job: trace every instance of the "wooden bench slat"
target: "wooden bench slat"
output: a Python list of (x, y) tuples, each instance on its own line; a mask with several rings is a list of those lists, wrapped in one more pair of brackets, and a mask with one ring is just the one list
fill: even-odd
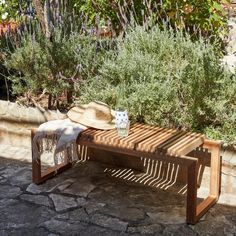
[(166, 153), (166, 152), (171, 153), (170, 151), (171, 149), (173, 153), (176, 149), (178, 149), (181, 145), (185, 145), (190, 141), (191, 141), (195, 139), (195, 137), (189, 135), (189, 133), (186, 133), (185, 135), (181, 137), (177, 140), (172, 143), (166, 147), (164, 147), (162, 151)]
[(157, 131), (150, 133), (152, 132), (148, 133), (150, 132), (147, 133), (143, 133), (142, 136), (141, 136), (138, 138), (133, 142), (134, 144), (134, 148), (135, 150), (138, 149), (139, 145), (145, 145), (145, 140), (149, 139), (153, 139), (153, 137), (155, 137), (157, 135), (161, 135), (163, 133), (163, 129), (161, 127), (158, 131), (156, 130)]
[[(116, 144), (120, 147), (123, 147), (128, 148), (128, 145), (130, 149), (131, 147), (132, 149), (132, 146), (131, 140), (135, 138), (139, 133), (139, 135), (141, 134), (143, 129), (143, 125), (141, 124), (139, 124), (135, 126), (133, 125), (130, 127), (129, 134), (127, 137), (120, 137), (119, 141), (118, 139), (118, 144)], [(130, 142), (131, 145), (129, 145), (129, 142)]]
[[(109, 145), (118, 145), (118, 144), (122, 139), (122, 137), (119, 137), (117, 134), (117, 130), (115, 129), (110, 131), (105, 131), (107, 132), (107, 136), (106, 134), (104, 135), (99, 136), (99, 138), (95, 141), (101, 141), (108, 144)], [(130, 128), (130, 132), (131, 134), (134, 130), (140, 126), (142, 125), (140, 124), (136, 124)]]
[[(114, 130), (109, 130), (105, 133), (103, 133), (103, 134), (98, 136), (98, 140), (101, 141), (106, 141), (107, 137), (108, 139), (109, 140), (111, 136), (117, 136), (117, 134), (116, 130), (112, 129)], [(96, 141), (95, 139), (94, 141)]]
[(102, 136), (106, 134), (107, 130), (97, 130), (95, 134), (94, 135), (94, 140), (96, 140), (101, 136)]
[(169, 139), (174, 133), (178, 132), (179, 131), (172, 129), (174, 130), (167, 130), (165, 129), (160, 132), (156, 134), (153, 135), (142, 142), (139, 143), (136, 149), (141, 151), (154, 152), (155, 152), (156, 148), (157, 145), (160, 144), (165, 141)]
[(102, 137), (100, 137), (100, 140), (104, 143), (108, 145), (112, 145), (117, 146), (121, 137), (120, 138), (117, 134), (117, 131), (115, 130), (114, 132), (110, 132), (110, 134), (106, 136)]
[[(173, 153), (173, 155), (177, 155), (174, 153), (178, 153), (177, 152), (185, 147), (191, 143), (195, 141), (198, 143), (198, 141), (200, 137), (204, 137), (204, 135), (198, 134), (190, 134), (190, 135), (188, 134), (187, 136), (178, 142), (174, 145), (168, 148), (167, 152), (170, 154), (171, 153)], [(203, 143), (203, 140), (202, 141)]]
[(186, 144), (186, 142), (195, 138), (197, 138), (200, 136), (198, 135), (197, 134), (188, 132), (188, 133), (185, 134), (178, 142), (174, 144), (170, 147), (168, 149), (169, 153), (170, 152), (182, 147), (182, 146)]
[(163, 142), (164, 143), (158, 144), (158, 146), (156, 148), (157, 151), (162, 151), (170, 147), (176, 143), (180, 140), (181, 140), (183, 136), (187, 134), (187, 132), (185, 131), (179, 131), (174, 134), (168, 139)]
[(130, 148), (135, 149), (139, 143), (152, 136), (155, 134), (159, 133), (159, 132), (164, 129), (161, 128), (153, 130), (149, 128), (148, 129), (144, 129), (142, 126), (139, 130), (135, 130), (135, 132), (129, 136), (123, 139), (122, 139), (120, 143), (122, 147), (126, 147), (126, 146)]
[(139, 123), (131, 126), (129, 136), (125, 137), (119, 137), (117, 134), (117, 130), (110, 130), (108, 131), (92, 129), (88, 129), (82, 132), (81, 140), (85, 140), (90, 141), (94, 143), (112, 146), (115, 148), (123, 148), (154, 153), (157, 152), (167, 153), (170, 155), (185, 155), (187, 151), (191, 149), (196, 146), (201, 145), (202, 139), (198, 137), (203, 137), (203, 135), (195, 133), (180, 131), (176, 129), (169, 129), (140, 124)]
[[(136, 137), (140, 137), (144, 132), (144, 128), (150, 130), (150, 132), (155, 133), (151, 128), (152, 127), (144, 127), (144, 125), (140, 124), (136, 124), (130, 127), (129, 136), (125, 138), (121, 137), (118, 136), (116, 130), (112, 130), (106, 131), (97, 130), (93, 136), (92, 140), (96, 143), (102, 143), (109, 145), (117, 146), (115, 145), (127, 147), (126, 145), (127, 145), (131, 142), (132, 139), (136, 141)], [(83, 135), (88, 136), (86, 135), (91, 135), (91, 133), (85, 134), (87, 133), (83, 132)], [(160, 129), (162, 128), (157, 128)]]
[(181, 155), (185, 155), (187, 154), (196, 148), (203, 144), (204, 140), (204, 138), (203, 137), (199, 137), (199, 138), (194, 140), (183, 147), (181, 148), (183, 149), (176, 150), (174, 154), (176, 156)]
[[(116, 146), (120, 146), (120, 144), (124, 138), (123, 137), (119, 137), (117, 134), (117, 130), (113, 130), (116, 131), (109, 136), (106, 136), (102, 139), (104, 143), (108, 144), (109, 145)], [(139, 128), (139, 126), (135, 126), (130, 128), (130, 133), (132, 134), (134, 131), (135, 130)]]

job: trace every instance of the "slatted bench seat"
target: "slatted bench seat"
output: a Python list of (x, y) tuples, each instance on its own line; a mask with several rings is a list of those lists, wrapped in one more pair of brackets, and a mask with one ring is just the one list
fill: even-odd
[[(186, 218), (186, 222), (190, 224), (195, 224), (208, 210), (212, 206), (217, 202), (220, 190), (220, 169), (221, 165), (220, 156), (220, 149), (221, 143), (217, 141), (208, 140), (204, 135), (196, 133), (177, 130), (178, 129), (169, 129), (140, 124), (135, 124), (130, 127), (129, 136), (124, 138), (119, 137), (116, 130), (103, 131), (90, 128), (82, 132), (79, 136), (77, 141), (78, 145), (86, 146), (87, 148), (98, 149), (135, 157), (143, 157), (178, 164), (182, 166), (186, 166), (187, 172), (187, 197)], [(211, 155), (210, 160), (210, 179), (209, 196), (200, 203), (197, 203), (197, 196), (199, 160), (200, 156), (193, 156), (187, 155), (199, 147), (202, 148), (207, 149)], [(33, 181), (38, 184), (53, 176), (54, 174), (54, 169), (42, 174), (40, 160), (37, 161), (33, 159), (32, 165), (33, 177)], [(68, 163), (59, 167), (58, 172), (70, 167), (72, 163)], [(34, 134), (35, 131), (32, 131), (32, 141)]]

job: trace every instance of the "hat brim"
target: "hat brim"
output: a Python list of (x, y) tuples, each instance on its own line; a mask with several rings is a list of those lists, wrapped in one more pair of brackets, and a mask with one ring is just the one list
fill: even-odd
[[(108, 122), (101, 121), (92, 119), (86, 119), (82, 116), (85, 110), (88, 106), (87, 104), (83, 105), (80, 105), (76, 107), (71, 108), (67, 113), (68, 118), (73, 121), (81, 124), (86, 126), (98, 129), (107, 130), (113, 129), (116, 127), (115, 124), (115, 119), (108, 123)], [(111, 109), (111, 113), (113, 116), (114, 118), (115, 111)]]

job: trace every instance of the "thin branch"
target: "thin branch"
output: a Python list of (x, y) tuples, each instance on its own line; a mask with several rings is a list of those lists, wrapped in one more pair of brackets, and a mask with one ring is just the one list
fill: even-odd
[(80, 78), (76, 77), (78, 78), (75, 78), (78, 73), (79, 70), (81, 66), (79, 63), (76, 67), (75, 71), (71, 77), (69, 78), (68, 78), (61, 74), (63, 73), (59, 72), (59, 74), (58, 74), (60, 78), (71, 83), (71, 82), (74, 83), (79, 82)]

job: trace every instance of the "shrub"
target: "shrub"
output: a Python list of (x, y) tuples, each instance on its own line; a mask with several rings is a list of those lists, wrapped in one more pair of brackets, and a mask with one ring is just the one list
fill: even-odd
[(143, 28), (138, 26), (128, 32), (124, 41), (118, 42), (118, 49), (110, 59), (107, 59), (99, 71), (99, 75), (84, 82), (81, 88), (80, 98), (84, 102), (88, 102), (92, 100), (100, 100), (109, 104), (114, 108), (117, 106), (122, 106), (127, 108), (132, 120), (141, 121), (150, 124), (154, 124), (171, 127), (179, 127), (201, 131), (205, 131), (213, 136), (223, 137), (223, 132), (230, 128), (236, 127), (235, 117), (235, 95), (236, 87), (233, 80), (219, 65), (219, 54), (215, 49), (215, 45), (200, 39), (194, 42), (190, 40), (190, 36), (180, 31), (175, 32), (171, 29), (165, 28), (161, 31), (158, 25), (146, 32)]
[(18, 73), (7, 78), (13, 82), (13, 92), (18, 95), (28, 92), (32, 92), (36, 94), (45, 90), (56, 99), (66, 90), (73, 91), (75, 81), (80, 81), (94, 74), (101, 58), (97, 52), (97, 42), (90, 37), (77, 33), (72, 33), (68, 36), (65, 36), (60, 29), (55, 29), (50, 39), (46, 38), (44, 34), (34, 35), (29, 34), (24, 38), (22, 38), (21, 46), (17, 48), (9, 57), (4, 64), (8, 67), (7, 68), (16, 70)]

